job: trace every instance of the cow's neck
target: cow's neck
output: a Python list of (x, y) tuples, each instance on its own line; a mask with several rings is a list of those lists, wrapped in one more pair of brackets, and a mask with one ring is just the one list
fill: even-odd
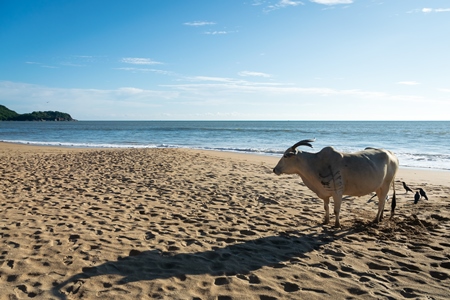
[(316, 163), (317, 157), (316, 159), (316, 154), (305, 152), (300, 152), (296, 154), (299, 167), (297, 170), (297, 173), (301, 178), (305, 185), (320, 197), (320, 198), (329, 197), (328, 195), (322, 195), (320, 191), (323, 191), (322, 184), (321, 186), (318, 171), (314, 168), (318, 165)]

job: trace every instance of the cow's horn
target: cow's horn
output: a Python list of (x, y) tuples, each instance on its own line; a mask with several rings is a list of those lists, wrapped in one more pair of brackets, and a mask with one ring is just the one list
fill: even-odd
[(314, 147), (309, 143), (315, 142), (315, 138), (313, 139), (308, 139), (300, 141), (293, 145), (291, 148), (294, 150), (299, 146), (303, 145), (304, 146), (308, 146), (312, 148)]

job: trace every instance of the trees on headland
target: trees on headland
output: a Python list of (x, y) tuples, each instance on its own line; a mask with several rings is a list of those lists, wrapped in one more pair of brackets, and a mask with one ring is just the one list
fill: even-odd
[(0, 121), (3, 120), (7, 120), (12, 119), (18, 116), (19, 114), (14, 111), (13, 111), (2, 105), (0, 105)]
[(0, 105), (0, 121), (77, 121), (71, 117), (70, 114), (65, 113), (56, 111), (35, 111), (31, 113), (19, 114), (13, 111), (2, 105)]

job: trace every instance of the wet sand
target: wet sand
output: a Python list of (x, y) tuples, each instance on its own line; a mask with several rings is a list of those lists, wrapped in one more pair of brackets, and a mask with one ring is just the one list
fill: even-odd
[[(379, 224), (371, 224), (377, 212), (377, 200), (369, 200), (370, 196), (346, 198), (341, 206), (341, 229), (321, 224), (324, 216), (323, 202), (303, 184), (298, 176), (276, 176), (271, 172), (279, 158), (254, 155), (175, 149), (142, 149), (110, 150), (40, 147), (0, 143), (0, 178), (2, 189), (0, 196), (0, 299), (211, 299), (226, 300), (247, 299), (264, 300), (287, 299), (450, 299), (450, 172), (407, 169), (401, 169), (397, 177), (397, 210), (393, 221), (386, 218)], [(430, 198), (413, 205), (414, 195), (402, 189), (401, 180), (414, 189), (423, 187)], [(389, 217), (388, 204), (384, 215)]]

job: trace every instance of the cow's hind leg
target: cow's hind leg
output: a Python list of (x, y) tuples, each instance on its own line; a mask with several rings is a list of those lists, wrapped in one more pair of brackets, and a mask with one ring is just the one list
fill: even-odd
[(325, 215), (323, 224), (328, 224), (329, 222), (330, 217), (329, 216), (329, 198), (324, 198), (323, 201), (324, 201), (324, 205)]
[(382, 187), (376, 191), (376, 192), (378, 199), (378, 212), (375, 218), (374, 223), (378, 223), (382, 220), (383, 216), (384, 206), (385, 206), (386, 198), (389, 188), (389, 185), (387, 189)]
[(396, 198), (395, 185), (395, 181), (393, 178), (392, 182), (393, 194), (391, 205), (391, 214), (390, 219), (392, 219), (394, 217), (396, 205)]

